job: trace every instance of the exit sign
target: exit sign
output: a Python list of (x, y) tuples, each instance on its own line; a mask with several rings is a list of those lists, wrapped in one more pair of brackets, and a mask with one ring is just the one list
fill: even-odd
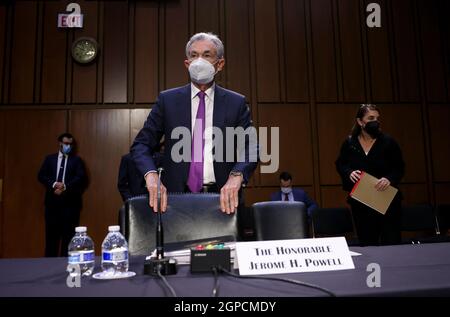
[(71, 13), (71, 14), (60, 13), (59, 15), (58, 13), (58, 27), (61, 28), (82, 28), (83, 26), (83, 14), (75, 14)]

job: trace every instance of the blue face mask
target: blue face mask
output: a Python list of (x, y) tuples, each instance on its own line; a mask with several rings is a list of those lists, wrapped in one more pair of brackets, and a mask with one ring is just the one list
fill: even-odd
[(287, 194), (291, 193), (292, 191), (292, 187), (281, 187), (281, 189), (282, 193)]
[(65, 154), (69, 154), (71, 150), (71, 145), (67, 144), (63, 144), (62, 147), (62, 153)]

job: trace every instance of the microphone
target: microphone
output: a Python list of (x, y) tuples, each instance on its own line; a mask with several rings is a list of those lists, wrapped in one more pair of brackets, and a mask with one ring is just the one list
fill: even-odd
[(157, 216), (156, 238), (156, 257), (160, 260), (164, 258), (163, 233), (162, 219), (161, 202), (161, 174), (163, 170), (162, 166), (158, 170), (157, 194), (157, 211), (158, 209)]
[(176, 260), (174, 259), (164, 257), (164, 246), (163, 231), (161, 203), (161, 175), (164, 169), (160, 167), (158, 170), (157, 195), (157, 205), (155, 206), (157, 211), (156, 238), (156, 257), (150, 257), (150, 259), (146, 259), (144, 263), (144, 274), (160, 276), (161, 275), (172, 275), (177, 273)]

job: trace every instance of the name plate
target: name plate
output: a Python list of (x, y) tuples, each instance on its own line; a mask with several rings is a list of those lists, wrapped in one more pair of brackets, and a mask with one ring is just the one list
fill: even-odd
[(347, 243), (344, 237), (335, 237), (331, 238), (298, 239), (284, 240), (278, 240), (247, 242), (236, 242), (236, 259), (239, 269), (240, 275), (252, 275), (279, 274), (299, 272), (312, 272), (355, 269), (354, 264), (349, 251)]

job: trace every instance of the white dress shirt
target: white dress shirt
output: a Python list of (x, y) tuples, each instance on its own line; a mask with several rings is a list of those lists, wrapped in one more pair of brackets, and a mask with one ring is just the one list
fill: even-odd
[(62, 181), (65, 185), (65, 177), (67, 165), (68, 159), (68, 155), (66, 155), (62, 153), (59, 151), (58, 153), (58, 157), (56, 171), (55, 181), (53, 184), (53, 189), (55, 185), (56, 184), (59, 171), (62, 161), (63, 155), (66, 157), (65, 162), (63, 174)]
[[(293, 192), (292, 190), (289, 194), (288, 192), (288, 201), (290, 202), (294, 202), (294, 199)], [(282, 192), (281, 191), (282, 195), (281, 200), (284, 201), (285, 201), (285, 196), (286, 194)]]
[[(203, 176), (203, 184), (215, 183), (216, 179), (215, 178), (213, 162), (213, 157), (212, 150), (213, 146), (212, 137), (214, 98), (215, 82), (211, 87), (205, 91), (205, 140), (204, 153)], [(191, 131), (194, 131), (194, 127), (200, 100), (198, 95), (197, 95), (200, 90), (193, 84), (191, 82), (191, 116), (192, 120), (191, 125)]]

